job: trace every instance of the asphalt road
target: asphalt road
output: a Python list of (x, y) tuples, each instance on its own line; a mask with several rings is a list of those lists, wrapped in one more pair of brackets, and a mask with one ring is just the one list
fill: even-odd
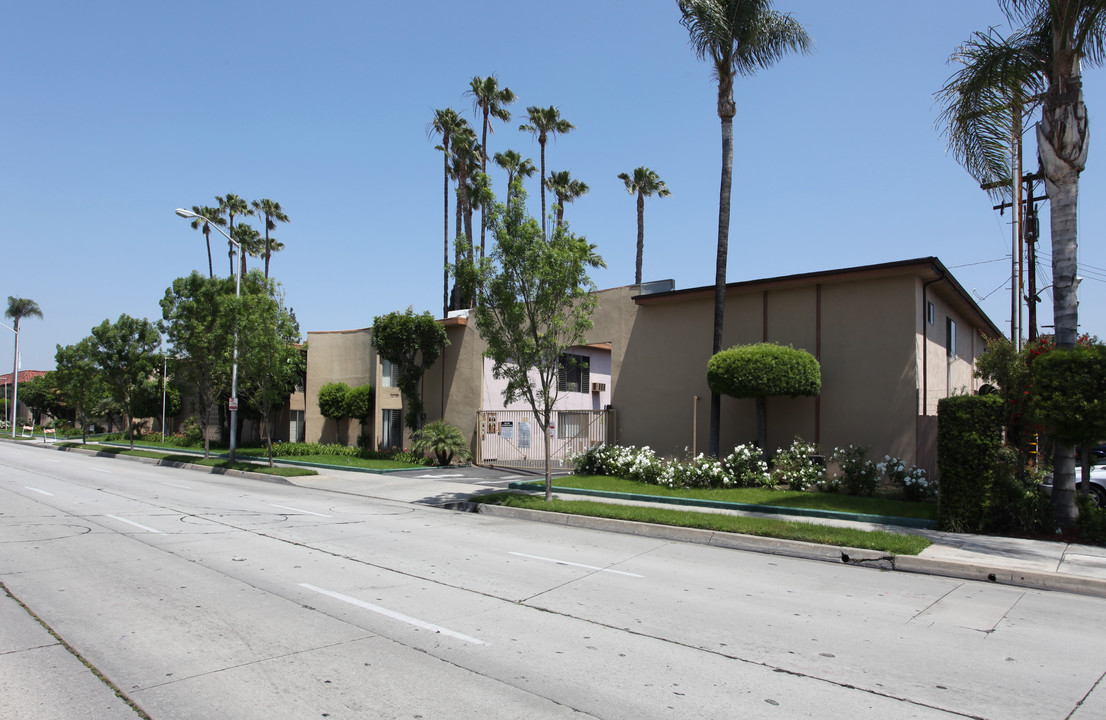
[[(450, 511), (313, 489), (0, 444), (0, 582), (129, 699), (155, 720), (217, 718), (888, 718), (1106, 718), (1106, 656), (1102, 651), (1106, 601), (1095, 598), (872, 570)], [(0, 597), (0, 695), (0, 718), (119, 717), (136, 714), (99, 686), (91, 671), (65, 663), (61, 646), (36, 625), (14, 601)]]

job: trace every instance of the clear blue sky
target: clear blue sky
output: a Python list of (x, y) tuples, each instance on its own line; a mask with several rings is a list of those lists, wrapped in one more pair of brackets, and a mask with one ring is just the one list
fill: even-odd
[[(173, 208), (209, 204), (225, 193), (278, 200), (293, 220), (275, 233), (288, 249), (273, 257), (272, 268), (305, 332), (369, 327), (375, 315), (406, 308), (441, 312), (442, 159), (425, 129), (435, 107), (472, 111), (464, 92), (473, 76), (495, 74), (518, 95), (513, 118), (488, 138), (491, 153), (513, 148), (538, 161), (537, 142), (517, 130), (527, 105), (556, 106), (578, 129), (548, 145), (548, 167), (569, 170), (592, 188), (565, 212), (574, 230), (597, 244), (609, 267), (592, 278), (599, 288), (630, 284), (634, 277), (635, 205), (616, 175), (644, 164), (659, 173), (674, 195), (646, 202), (645, 279), (673, 278), (680, 289), (713, 284), (721, 139), (711, 69), (692, 55), (674, 0), (567, 0), (553, 5), (503, 0), (404, 3), (300, 2), (43, 2), (10, 4), (0, 34), (0, 138), (0, 243), (4, 256), (0, 298), (24, 296), (38, 301), (46, 319), (25, 321), (21, 344), (24, 369), (52, 369), (56, 344), (74, 344), (102, 320), (124, 314), (159, 319), (159, 300), (173, 279), (207, 267), (203, 238)], [(994, 0), (935, 0), (923, 4), (878, 0), (778, 0), (776, 7), (802, 22), (816, 43), (812, 56), (795, 56), (736, 84), (734, 193), (728, 279), (736, 281), (936, 255), (949, 267), (1000, 327), (1009, 328), (1009, 222), (950, 155), (935, 128), (934, 94), (953, 71), (947, 56), (974, 31), (1005, 23)], [(1106, 149), (1093, 142), (1080, 196), (1081, 329), (1106, 338), (1106, 254), (1102, 241)], [(1093, 137), (1102, 137), (1106, 70), (1090, 68), (1084, 85)], [(13, 335), (0, 329), (0, 369), (10, 371)], [(213, 235), (217, 269), (227, 267), (225, 244)], [(1051, 284), (1047, 245), (1040, 285)], [(529, 186), (532, 212), (539, 210), (536, 179)], [(1040, 322), (1052, 324), (1047, 292)]]

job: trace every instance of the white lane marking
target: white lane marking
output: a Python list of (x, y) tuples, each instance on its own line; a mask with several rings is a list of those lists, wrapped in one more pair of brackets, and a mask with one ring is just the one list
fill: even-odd
[(638, 574), (572, 562), (515, 552), (508, 552), (513, 555), (521, 557), (545, 561), (563, 565), (571, 566), (618, 574), (633, 577), (642, 578), (643, 576)]
[(93, 468), (95, 471), (107, 474), (112, 474), (112, 471), (110, 470), (98, 468)]
[(434, 624), (430, 623), (342, 594), (320, 588), (311, 584), (299, 583), (301, 587), (385, 616), (395, 620), (437, 633), (449, 636), (470, 643), (480, 645), (488, 645), (483, 641)]
[(417, 476), (417, 479), (430, 479), (453, 478), (461, 478), (466, 477), (462, 474), (427, 474), (425, 475)]
[(46, 496), (54, 496), (54, 494), (50, 492), (29, 486), (25, 486), (25, 488), (34, 492), (39, 493)]
[(502, 481), (480, 481), (474, 484), (481, 485), (492, 486), (496, 486)]
[(192, 489), (191, 486), (187, 486), (178, 484), (170, 483), (163, 483), (163, 485), (174, 487), (182, 489)]
[(301, 513), (323, 517), (332, 517), (329, 515), (319, 513), (296, 508), (277, 504), (271, 504), (272, 507), (274, 507)]
[(513, 480), (522, 478), (524, 476), (516, 475), (510, 475), (506, 476), (502, 476), (498, 479), (503, 480)]
[(156, 534), (166, 534), (161, 531), (114, 515), (107, 515), (107, 517), (111, 518), (147, 531)]
[(46, 459), (46, 462), (48, 462), (56, 464), (59, 464), (63, 461), (56, 459)]

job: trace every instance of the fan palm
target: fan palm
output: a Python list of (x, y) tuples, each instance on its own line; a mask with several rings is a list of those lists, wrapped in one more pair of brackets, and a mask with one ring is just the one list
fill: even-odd
[[(1011, 21), (1022, 21), (1024, 35), (1044, 34), (1049, 40), (1049, 53), (1045, 60), (1044, 72), (1047, 82), (1041, 120), (1037, 126), (1037, 143), (1050, 203), (1055, 339), (1057, 348), (1076, 347), (1078, 331), (1077, 296), (1077, 212), (1079, 177), (1086, 165), (1089, 135), (1088, 116), (1083, 100), (1081, 65), (1100, 66), (1106, 54), (1106, 0), (999, 0)], [(1062, 527), (1071, 527), (1077, 518), (1074, 502), (1075, 469), (1073, 448), (1057, 443), (1055, 449), (1053, 503), (1054, 517)]]
[(13, 329), (15, 333), (15, 342), (13, 366), (13, 372), (12, 423), (12, 437), (15, 437), (16, 420), (18, 407), (19, 344), (21, 320), (26, 317), (32, 317), (43, 318), (43, 314), (38, 304), (30, 299), (9, 296), (5, 315), (13, 321)]
[[(753, 75), (758, 68), (767, 68), (791, 51), (807, 52), (813, 43), (802, 26), (789, 15), (773, 11), (771, 0), (679, 0), (681, 22), (689, 32), (691, 44), (699, 58), (712, 63), (718, 84), (717, 110), (721, 123), (722, 145), (722, 169), (720, 190), (712, 355), (721, 351), (723, 329), (733, 155), (733, 117), (737, 113), (732, 89), (736, 75)], [(720, 396), (712, 390), (709, 453), (717, 457), (719, 452)]]
[(646, 167), (642, 166), (635, 169), (632, 173), (619, 173), (618, 178), (622, 180), (629, 194), (637, 196), (637, 243), (635, 284), (640, 285), (642, 281), (643, 253), (644, 239), (644, 198), (656, 195), (660, 197), (667, 197), (671, 195), (664, 182), (657, 173)]
[(512, 188), (516, 178), (529, 178), (538, 170), (530, 158), (523, 159), (520, 153), (514, 150), (508, 150), (504, 153), (496, 153), (493, 158), (496, 164), (507, 171), (508, 182), (507, 187), (506, 204), (508, 211), (512, 195)]
[(194, 229), (200, 229), (205, 238), (209, 263), (209, 277), (213, 278), (213, 265), (210, 241), (211, 224), (222, 226), (226, 224), (225, 219), (221, 217), (219, 209), (206, 206), (192, 206), (192, 212), (199, 216), (191, 221), (191, 227)]
[(259, 218), (264, 218), (264, 243), (263, 247), (264, 269), (265, 278), (269, 277), (270, 258), (272, 253), (283, 249), (283, 244), (275, 242), (275, 239), (270, 237), (270, 231), (275, 230), (277, 222), (290, 222), (289, 217), (284, 213), (280, 203), (267, 199), (253, 201), (251, 205), (254, 212)]
[[(248, 204), (243, 198), (233, 194), (228, 194), (224, 196), (216, 196), (219, 206), (219, 215), (227, 215), (229, 235), (235, 237), (234, 231), (235, 227), (234, 222), (235, 217), (252, 215), (253, 213)], [(228, 243), (229, 247), (228, 254), (231, 258), (231, 275), (234, 275), (233, 258), (234, 247)], [(240, 253), (242, 274), (244, 274), (245, 262), (245, 254), (244, 250)]]
[(455, 109), (446, 108), (436, 110), (433, 118), (427, 127), (427, 135), (436, 134), (442, 136), (442, 144), (438, 147), (444, 152), (444, 175), (443, 184), (444, 204), (443, 297), (443, 317), (448, 311), (450, 306), (448, 289), (449, 267), (449, 180), (450, 176), (451, 142), (454, 133), (468, 124)]
[[(508, 88), (499, 89), (497, 77), (493, 74), (485, 78), (475, 76), (470, 83), (470, 88), (465, 94), (473, 98), (474, 113), (482, 117), (481, 147), (487, 148), (487, 135), (489, 130), (495, 132), (490, 122), (492, 117), (507, 122), (512, 115), (505, 107), (516, 100), (515, 94)], [(486, 223), (484, 219), (484, 211), (481, 210), (481, 234), (480, 243), (481, 257), (484, 257)], [(481, 157), (481, 172), (486, 174), (486, 152)]]
[(247, 270), (247, 265), (246, 260), (247, 256), (261, 257), (263, 254), (263, 244), (260, 232), (247, 223), (241, 223), (233, 230), (233, 236), (236, 242), (238, 242), (241, 249), (240, 254), (240, 273), (242, 277), (245, 277)]
[(559, 228), (562, 224), (565, 205), (586, 194), (590, 188), (586, 183), (571, 177), (568, 171), (551, 172), (549, 177), (546, 181), (546, 186), (556, 197), (555, 226)]
[(537, 138), (540, 148), (542, 225), (543, 237), (547, 237), (546, 228), (546, 202), (545, 198), (546, 178), (545, 148), (550, 135), (565, 134), (575, 129), (574, 125), (560, 117), (559, 110), (554, 106), (543, 108), (531, 105), (527, 110), (529, 122), (520, 126), (520, 131), (530, 132)]

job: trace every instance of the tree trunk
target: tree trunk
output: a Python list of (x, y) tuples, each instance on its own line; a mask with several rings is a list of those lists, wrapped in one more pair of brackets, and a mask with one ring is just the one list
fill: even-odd
[(639, 189), (637, 200), (637, 244), (636, 263), (635, 284), (640, 285), (642, 282), (644, 234), (643, 226), (644, 220), (644, 193)]
[[(730, 205), (732, 178), (733, 150), (732, 121), (732, 109), (730, 114), (722, 114), (721, 120), (722, 140), (722, 165), (720, 187), (717, 258), (716, 266), (713, 339), (712, 348), (712, 356), (722, 350), (726, 284), (726, 274), (728, 254), (728, 233), (730, 221)], [(713, 457), (719, 457), (720, 446), (720, 396), (712, 390), (711, 397), (711, 412), (709, 436), (709, 454)]]
[(546, 205), (545, 186), (546, 174), (545, 151), (545, 138), (539, 138), (540, 151), (541, 157), (541, 203), (542, 225), (543, 241), (548, 239), (546, 228)]
[(551, 442), (549, 430), (550, 418), (551, 411), (547, 410), (544, 415), (544, 421), (541, 428), (543, 432), (545, 457), (544, 463), (545, 467), (545, 501), (548, 502), (552, 500), (551, 485)]
[(444, 172), (443, 185), (444, 206), (443, 213), (444, 234), (443, 247), (443, 318), (447, 316), (450, 308), (449, 295), (449, 241), (448, 237), (449, 217), (448, 199), (449, 189), (448, 181), (449, 177), (449, 136), (445, 135), (443, 139)]

